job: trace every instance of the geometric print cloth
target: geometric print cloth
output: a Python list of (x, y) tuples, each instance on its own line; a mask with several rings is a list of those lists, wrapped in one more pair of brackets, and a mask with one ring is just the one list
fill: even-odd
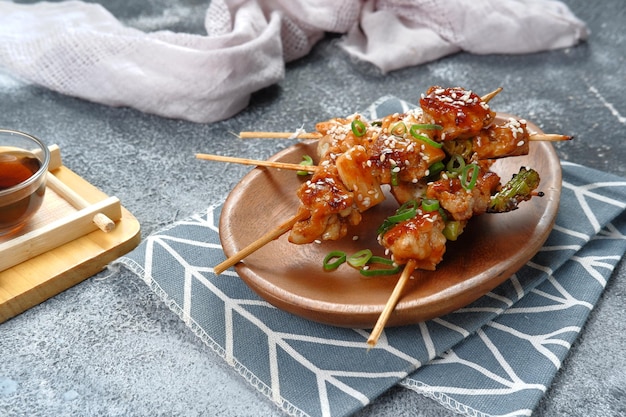
[[(211, 348), (241, 376), (290, 416), (345, 416), (354, 413), (396, 384), (438, 401), (442, 406), (468, 416), (529, 416), (547, 389), (626, 249), (626, 180), (580, 165), (562, 162), (563, 187), (555, 226), (541, 250), (506, 282), (471, 304), (445, 316), (413, 325), (385, 329), (376, 347), (368, 351), (366, 342), (370, 330), (339, 328), (309, 321), (273, 307), (250, 290), (231, 268), (217, 277), (211, 268), (225, 259), (220, 243), (218, 227), (221, 203), (146, 238), (136, 249), (115, 262), (132, 270)], [(391, 97), (384, 97), (363, 113), (372, 117), (405, 111), (409, 104)]]

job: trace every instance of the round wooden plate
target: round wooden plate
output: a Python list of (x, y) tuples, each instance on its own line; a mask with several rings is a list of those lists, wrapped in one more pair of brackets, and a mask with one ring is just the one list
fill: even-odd
[[(540, 249), (552, 229), (558, 209), (561, 189), (561, 171), (559, 159), (549, 142), (531, 142), (529, 155), (498, 160), (492, 169), (506, 182), (522, 166), (532, 167), (539, 172), (541, 179), (540, 189), (546, 196), (523, 203), (517, 211), (500, 214), (487, 214), (474, 218), (457, 241), (448, 243), (444, 260), (435, 271), (415, 271), (387, 324), (393, 326), (412, 324), (440, 316), (467, 305), (502, 283), (528, 261)], [(367, 278), (346, 264), (331, 272), (325, 272), (322, 267), (322, 259), (330, 250), (341, 250), (349, 254), (368, 247), (381, 256), (383, 251), (376, 241), (376, 227), (399, 206), (391, 196), (383, 203), (364, 213), (364, 221), (340, 241), (297, 245), (289, 243), (286, 234), (261, 248), (235, 267), (240, 277), (258, 294), (276, 307), (310, 320), (343, 327), (370, 328), (374, 326), (399, 276)], [(296, 176), (296, 172), (269, 168), (254, 168), (231, 192), (224, 205), (220, 220), (220, 237), (226, 256), (230, 256), (295, 214), (299, 201), (294, 192), (307, 177)], [(298, 143), (275, 155), (272, 159), (299, 164), (304, 154), (316, 155), (316, 142)], [(537, 127), (529, 124), (530, 129), (539, 132)]]

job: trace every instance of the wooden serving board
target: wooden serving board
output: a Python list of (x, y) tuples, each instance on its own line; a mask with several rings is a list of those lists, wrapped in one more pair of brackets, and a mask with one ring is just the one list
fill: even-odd
[[(49, 175), (53, 175), (88, 203), (88, 207), (77, 209), (65, 198), (48, 187), (42, 206), (26, 227), (17, 234), (8, 238), (0, 238), (0, 323), (5, 321), (73, 286), (102, 270), (107, 264), (136, 247), (140, 241), (140, 225), (134, 216), (122, 206), (117, 198), (108, 196), (62, 164), (58, 147), (51, 146), (52, 156)], [(108, 232), (101, 231), (92, 221), (94, 213), (103, 213), (115, 222), (115, 228)]]

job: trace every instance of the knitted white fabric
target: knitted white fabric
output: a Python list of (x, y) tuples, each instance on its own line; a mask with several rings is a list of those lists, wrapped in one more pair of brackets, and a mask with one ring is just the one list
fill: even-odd
[(306, 55), (325, 32), (345, 34), (340, 44), (351, 55), (374, 64), (384, 72), (430, 61), (461, 50), (476, 53), (524, 53), (570, 46), (587, 37), (588, 33), (584, 24), (562, 3), (549, 0), (366, 0), (212, 0), (205, 17), (206, 36), (160, 31), (147, 33), (125, 26), (102, 6), (78, 1), (24, 5), (0, 1), (0, 67), (18, 77), (62, 93), (113, 106), (127, 106), (163, 116), (201, 122), (212, 122), (230, 117), (247, 106), (251, 93), (277, 82), (284, 76), (284, 63)]

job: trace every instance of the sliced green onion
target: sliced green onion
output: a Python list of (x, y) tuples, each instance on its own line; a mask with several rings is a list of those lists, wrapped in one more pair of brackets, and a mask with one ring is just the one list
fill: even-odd
[(402, 122), (398, 122), (392, 126), (390, 130), (390, 133), (395, 136), (402, 136), (406, 133), (407, 129), (406, 125)]
[(406, 202), (397, 210), (395, 214), (387, 218), (390, 222), (394, 223), (398, 223), (412, 218), (417, 214), (417, 209), (418, 205), (416, 200), (411, 200)]
[(369, 264), (376, 264), (393, 265), (394, 263), (391, 259), (375, 255), (370, 258)]
[[(313, 164), (313, 160), (311, 156), (307, 155), (303, 155), (302, 158), (303, 159), (300, 163), (299, 165), (306, 166), (312, 166)], [(308, 171), (301, 170), (296, 172), (298, 176), (299, 175), (302, 176), (308, 175), (311, 173)]]
[(323, 261), (323, 268), (328, 271), (333, 270), (337, 268), (346, 261), (347, 257), (345, 252), (336, 250), (337, 251), (332, 251), (328, 253), (325, 257)]
[(428, 176), (426, 176), (430, 179), (437, 178), (438, 175), (444, 170), (445, 166), (445, 165), (442, 161), (438, 161), (429, 166), (428, 171)]
[(445, 223), (448, 219), (448, 215), (445, 210), (441, 207), (438, 210), (439, 213), (444, 221)]
[(362, 121), (356, 119), (352, 121), (351, 126), (352, 132), (353, 132), (355, 136), (360, 137), (364, 135), (366, 133), (367, 129), (365, 125)]
[(390, 173), (391, 177), (391, 185), (394, 186), (398, 186), (398, 176), (399, 168), (397, 169), (396, 170), (397, 166), (396, 164), (391, 164), (391, 169)]
[(437, 211), (440, 209), (440, 205), (438, 200), (434, 199), (423, 199), (421, 205), (422, 210), (426, 212), (430, 212)]
[(417, 124), (413, 125), (416, 126), (416, 129), (423, 130), (441, 130), (444, 128), (440, 125), (436, 124)]
[[(472, 163), (465, 166), (462, 171), (460, 181), (461, 179), (461, 186), (467, 190), (471, 190), (475, 187), (477, 180), (480, 168), (477, 164)], [(469, 180), (467, 178), (470, 170), (472, 170), (471, 176)]]
[(413, 200), (409, 200), (399, 207), (394, 215), (390, 216), (385, 219), (381, 225), (377, 230), (377, 235), (383, 235), (399, 222), (410, 219), (416, 215), (418, 206), (417, 201)]
[(436, 148), (441, 148), (443, 145), (425, 136), (418, 133), (419, 128), (420, 124), (415, 124), (410, 127), (410, 132), (413, 137), (414, 138), (424, 142), (429, 145)]
[(378, 127), (382, 126), (382, 121), (378, 120), (377, 121), (373, 121), (369, 123), (373, 126), (380, 126)]
[(352, 266), (357, 268), (361, 267), (365, 265), (369, 262), (372, 257), (372, 251), (369, 249), (363, 249), (351, 255), (347, 259), (347, 263)]
[(446, 239), (452, 241), (456, 241), (458, 237), (462, 232), (461, 223), (458, 221), (447, 221), (442, 232)]
[(455, 174), (459, 174), (462, 172), (466, 165), (464, 160), (462, 156), (458, 154), (454, 154), (450, 159), (447, 164), (446, 166), (446, 170), (450, 173)]
[(398, 265), (392, 268), (375, 268), (373, 269), (368, 267), (376, 264), (393, 266), (394, 262), (387, 258), (376, 256), (372, 256), (367, 264), (368, 268), (367, 269), (363, 268), (360, 271), (361, 274), (368, 277), (376, 276), (389, 275), (393, 275), (397, 274), (401, 272), (401, 267)]
[(461, 155), (457, 154), (453, 154), (450, 159), (446, 165), (446, 169), (448, 177), (453, 178), (457, 178), (462, 172), (466, 165), (465, 161)]

